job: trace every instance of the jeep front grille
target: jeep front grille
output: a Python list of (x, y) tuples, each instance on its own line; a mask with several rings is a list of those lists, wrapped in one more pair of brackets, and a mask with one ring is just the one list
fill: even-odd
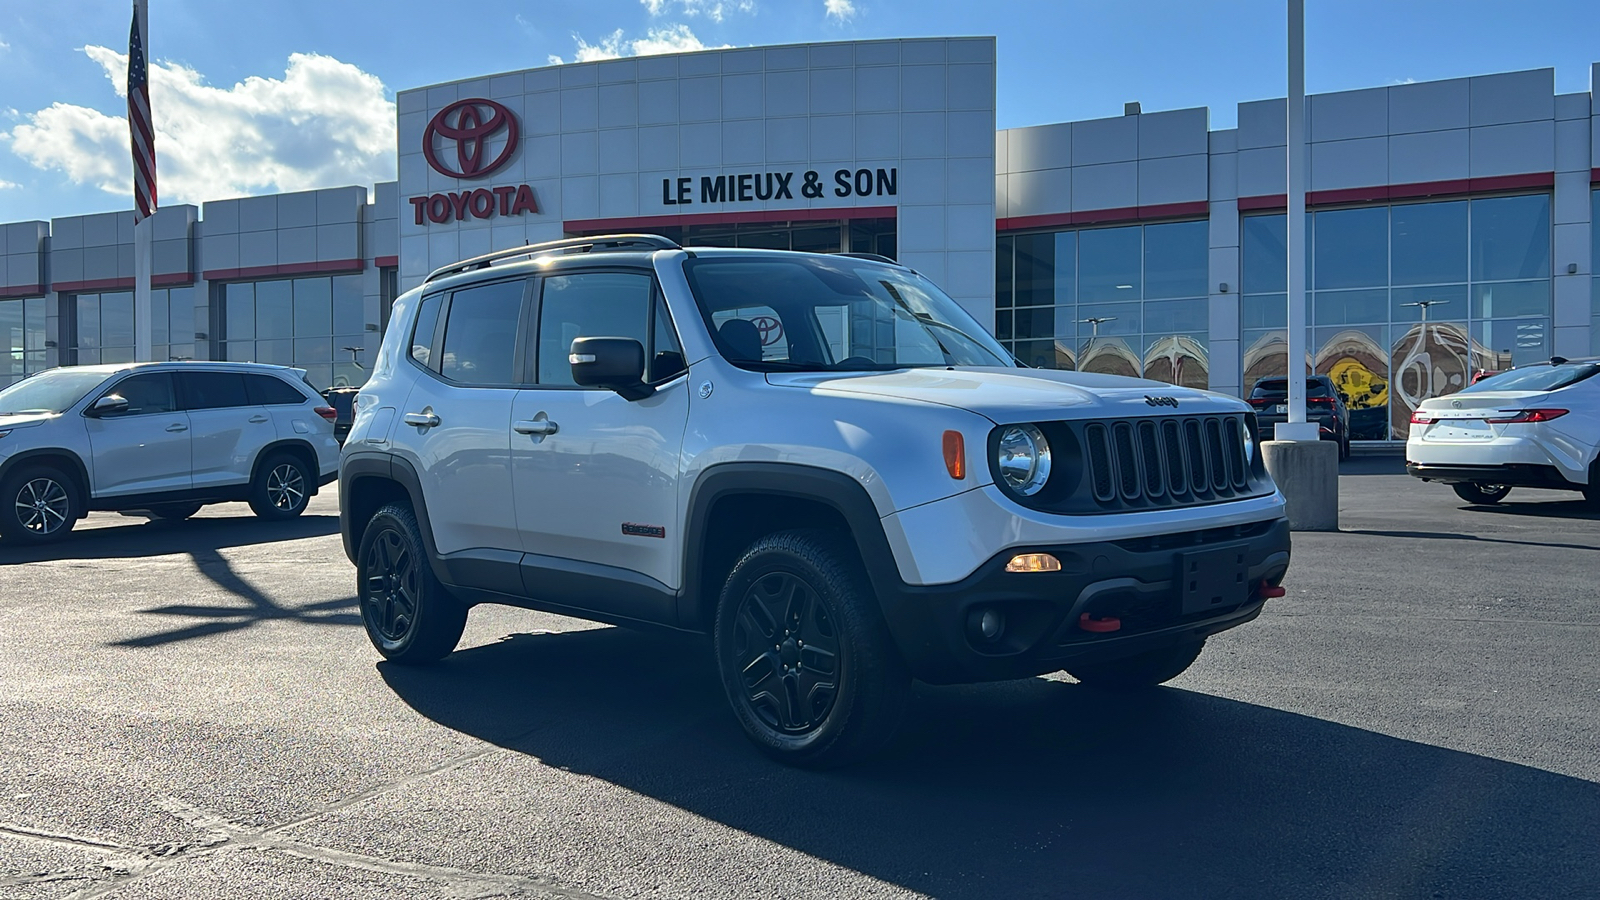
[(1095, 421), (1084, 426), (1086, 479), (1089, 491), (1102, 508), (1183, 506), (1231, 498), (1248, 492), (1250, 461), (1245, 458), (1240, 419), (1232, 415)]

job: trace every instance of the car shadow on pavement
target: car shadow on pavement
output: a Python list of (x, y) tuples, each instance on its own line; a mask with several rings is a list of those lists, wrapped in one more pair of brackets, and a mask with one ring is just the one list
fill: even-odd
[[(1580, 520), (1600, 520), (1600, 510), (1588, 504), (1585, 499), (1523, 502), (1503, 501), (1497, 504), (1463, 504), (1462, 508), (1473, 512), (1506, 516), (1522, 516), (1542, 518), (1560, 518)], [(1569, 493), (1561, 492), (1568, 496), (1574, 496)]]
[(303, 515), (285, 522), (267, 522), (253, 516), (224, 517), (220, 516), (201, 517), (178, 522), (151, 521), (129, 517), (126, 524), (80, 529), (55, 542), (39, 546), (18, 546), (0, 539), (0, 565), (65, 560), (143, 558), (326, 536), (339, 533), (338, 515)]
[(1572, 896), (1591, 891), (1600, 856), (1600, 784), (1291, 713), (1171, 687), (1123, 696), (1042, 679), (953, 688), (918, 687), (904, 732), (884, 758), (853, 769), (818, 773), (785, 768), (762, 757), (744, 739), (728, 711), (703, 638), (604, 629), (514, 637), (456, 653), (435, 667), (378, 666), (380, 674), (406, 704), (446, 727), (687, 810), (699, 816), (922, 894), (957, 898), (1097, 896)]

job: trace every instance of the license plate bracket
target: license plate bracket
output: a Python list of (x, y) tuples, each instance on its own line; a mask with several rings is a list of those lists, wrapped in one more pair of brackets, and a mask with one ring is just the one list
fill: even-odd
[(1247, 544), (1236, 544), (1211, 549), (1181, 553), (1178, 559), (1178, 584), (1183, 614), (1188, 615), (1237, 606), (1248, 598), (1248, 575)]

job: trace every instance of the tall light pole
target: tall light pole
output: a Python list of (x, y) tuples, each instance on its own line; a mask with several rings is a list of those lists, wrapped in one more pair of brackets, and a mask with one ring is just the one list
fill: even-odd
[(1275, 425), (1276, 440), (1316, 441), (1320, 438), (1318, 425), (1307, 421), (1305, 360), (1307, 326), (1305, 276), (1305, 175), (1306, 170), (1304, 60), (1304, 0), (1288, 0), (1288, 77), (1286, 155), (1287, 187), (1287, 354), (1287, 422)]

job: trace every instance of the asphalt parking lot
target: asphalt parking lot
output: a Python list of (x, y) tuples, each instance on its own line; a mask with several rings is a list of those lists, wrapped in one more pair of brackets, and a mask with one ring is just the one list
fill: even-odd
[(1136, 697), (1096, 695), (1063, 677), (917, 692), (907, 731), (886, 757), (862, 768), (819, 774), (782, 769), (750, 750), (721, 698), (703, 640), (632, 632), (494, 606), (475, 609), (461, 649), (438, 667), (409, 670), (381, 663), (360, 628), (331, 489), (292, 525), (261, 524), (241, 504), (213, 507), (191, 522), (165, 525), (100, 513), (49, 552), (0, 548), (0, 898), (589, 897), (1574, 897), (1600, 894), (1600, 556), (1600, 519), (1571, 494), (1518, 490), (1500, 508), (1467, 507), (1447, 488), (1407, 479), (1395, 458), (1356, 458), (1341, 477), (1342, 533), (1296, 535), (1288, 592), (1255, 623), (1215, 638), (1194, 668), (1167, 687)]

